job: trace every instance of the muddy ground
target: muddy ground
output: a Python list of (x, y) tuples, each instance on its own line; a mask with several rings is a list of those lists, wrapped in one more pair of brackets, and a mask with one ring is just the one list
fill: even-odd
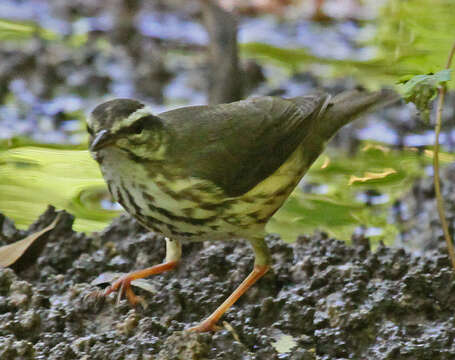
[[(164, 258), (164, 241), (160, 237), (145, 231), (126, 214), (118, 218), (102, 232), (89, 235), (72, 231), (72, 215), (63, 213), (55, 229), (40, 239), (34, 249), (11, 268), (0, 269), (0, 356), (1, 360), (20, 359), (304, 359), (455, 359), (455, 280), (442, 240), (433, 239), (438, 245), (421, 257), (399, 248), (379, 247), (371, 252), (368, 239), (356, 238), (351, 246), (320, 233), (299, 238), (294, 244), (287, 244), (272, 236), (267, 240), (273, 254), (273, 270), (257, 283), (223, 318), (222, 329), (215, 333), (196, 334), (184, 331), (206, 316), (222, 302), (250, 271), (253, 263), (253, 253), (244, 242), (195, 243), (185, 245), (183, 262), (176, 271), (149, 279), (155, 293), (136, 289), (147, 301), (148, 309), (131, 309), (125, 299), (117, 306), (114, 294), (101, 303), (88, 296), (97, 287), (89, 283), (103, 272), (125, 272), (158, 263)], [(27, 231), (17, 230), (7, 217), (0, 217), (0, 245), (8, 244), (48, 225), (58, 214), (50, 207)], [(423, 192), (428, 204), (434, 200), (431, 191)], [(455, 173), (453, 168), (445, 172), (445, 181)]]

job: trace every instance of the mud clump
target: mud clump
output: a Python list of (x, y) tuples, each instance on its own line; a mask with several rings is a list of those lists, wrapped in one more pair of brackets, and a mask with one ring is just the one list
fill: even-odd
[[(380, 246), (372, 253), (366, 240), (357, 238), (354, 247), (330, 238), (322, 233), (299, 238), (294, 244), (285, 244), (272, 235), (268, 239), (274, 261), (273, 269), (240, 299), (238, 303), (222, 318), (220, 332), (199, 334), (183, 331), (204, 318), (222, 302), (251, 270), (254, 256), (245, 242), (194, 243), (185, 245), (183, 261), (176, 271), (149, 279), (155, 293), (135, 288), (135, 292), (145, 298), (148, 304), (147, 309), (131, 309), (124, 299), (116, 307), (114, 295), (101, 303), (88, 296), (96, 287), (89, 283), (102, 272), (125, 272), (158, 263), (164, 258), (164, 242), (161, 237), (145, 231), (132, 218), (121, 216), (102, 232), (90, 235), (72, 232), (72, 216), (63, 212), (55, 229), (50, 231), (42, 250), (25, 267), (16, 269), (0, 268), (0, 359), (20, 359), (246, 359), (453, 359), (455, 355), (455, 319), (453, 313), (455, 298), (455, 282), (448, 258), (443, 250), (435, 250), (424, 257), (413, 256), (401, 249)], [(0, 245), (8, 244), (48, 225), (58, 214), (50, 207), (27, 231), (18, 231), (5, 217), (0, 223)]]

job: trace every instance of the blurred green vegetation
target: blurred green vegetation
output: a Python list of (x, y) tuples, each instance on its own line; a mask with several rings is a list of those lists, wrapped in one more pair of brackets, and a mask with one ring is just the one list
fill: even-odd
[(39, 216), (50, 203), (60, 209), (65, 209), (76, 216), (75, 230), (82, 231), (92, 231), (102, 229), (117, 212), (101, 208), (101, 201), (106, 195), (105, 184), (95, 161), (91, 159), (87, 150), (61, 149), (33, 146), (22, 146), (0, 151), (0, 210), (13, 219), (18, 227), (23, 228), (27, 226)]
[(25, 22), (23, 21), (12, 21), (4, 18), (0, 18), (0, 41), (6, 41), (11, 40), (15, 41), (22, 40), (26, 40), (33, 36), (38, 36), (44, 39), (51, 40), (56, 40), (57, 38), (56, 34), (39, 26), (35, 23), (30, 21)]
[[(402, 77), (436, 72), (442, 69), (454, 39), (455, 17), (455, 1), (449, 0), (389, 0), (382, 8), (379, 16), (373, 21), (368, 21), (376, 26), (376, 33), (366, 39), (359, 39), (357, 46), (372, 46), (375, 50), (375, 56), (368, 60), (334, 59), (319, 57), (302, 48), (297, 49), (282, 47), (261, 43), (247, 43), (241, 45), (242, 54), (247, 57), (254, 58), (260, 61), (272, 62), (277, 65), (286, 68), (291, 72), (315, 70), (319, 76), (325, 76), (330, 78), (344, 76), (353, 76), (358, 81), (369, 88), (376, 87), (386, 84), (394, 84)], [(447, 86), (453, 87), (453, 79)]]
[[(400, 229), (398, 225), (390, 221), (391, 214), (389, 210), (396, 200), (410, 190), (413, 183), (417, 178), (424, 175), (425, 167), (431, 164), (433, 154), (431, 150), (427, 150), (420, 155), (417, 148), (406, 148), (402, 150), (394, 150), (383, 145), (367, 142), (360, 151), (352, 158), (338, 152), (327, 151), (318, 159), (304, 179), (304, 183), (327, 184), (323, 194), (314, 193), (306, 194), (299, 190), (293, 193), (283, 208), (278, 211), (268, 224), (267, 231), (277, 233), (288, 241), (294, 239), (300, 233), (311, 232), (315, 229), (320, 229), (338, 238), (349, 239), (354, 230), (360, 227), (373, 239), (382, 240), (389, 244), (393, 242)], [(447, 153), (440, 154), (442, 163), (449, 163), (455, 161), (455, 155)]]
[[(434, 73), (442, 69), (453, 40), (453, 30), (455, 26), (455, 0), (389, 0), (384, 3), (377, 18), (360, 22), (358, 26), (368, 29), (364, 38), (358, 40), (356, 46), (375, 48), (374, 56), (367, 60), (340, 59), (321, 57), (313, 54), (305, 48), (291, 48), (284, 46), (276, 46), (265, 43), (253, 42), (240, 44), (241, 56), (249, 58), (254, 58), (262, 62), (267, 62), (283, 67), (291, 72), (300, 71), (314, 71), (320, 76), (325, 76), (330, 78), (352, 76), (358, 81), (368, 87), (378, 87), (385, 84), (394, 84), (403, 76), (408, 77), (420, 74)], [(29, 21), (23, 22), (0, 18), (0, 40), (11, 40), (26, 39), (32, 36), (39, 36), (50, 41), (63, 41), (72, 46), (79, 46), (89, 39), (86, 34), (74, 34), (62, 37)], [(372, 25), (377, 29), (373, 32), (366, 25)], [(453, 86), (453, 78), (449, 83), (449, 88)]]

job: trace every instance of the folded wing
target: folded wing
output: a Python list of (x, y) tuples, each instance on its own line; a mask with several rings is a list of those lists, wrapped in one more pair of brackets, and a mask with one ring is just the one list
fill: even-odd
[(185, 175), (209, 180), (223, 190), (227, 196), (234, 197), (242, 195), (276, 171), (289, 157), (306, 136), (310, 136), (313, 123), (328, 102), (329, 95), (318, 93), (287, 100), (275, 97), (263, 97), (222, 105), (188, 107), (166, 112), (158, 115), (164, 122), (167, 129), (173, 133), (172, 140), (167, 149), (167, 159), (186, 171)]

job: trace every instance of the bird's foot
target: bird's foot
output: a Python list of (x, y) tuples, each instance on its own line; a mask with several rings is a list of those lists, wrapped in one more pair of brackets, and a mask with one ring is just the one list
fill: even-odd
[(131, 288), (131, 285), (133, 281), (174, 269), (178, 262), (178, 260), (172, 260), (142, 270), (134, 271), (120, 277), (110, 278), (100, 275), (96, 280), (95, 278), (96, 284), (105, 283), (112, 283), (103, 291), (97, 291), (91, 294), (91, 296), (99, 299), (104, 298), (113, 292), (117, 292), (117, 305), (123, 296), (125, 296), (133, 307), (139, 304), (144, 308), (148, 307), (146, 302), (141, 296), (136, 296)]
[(145, 309), (147, 306), (145, 299), (140, 296), (135, 295), (131, 287), (131, 282), (135, 279), (128, 274), (121, 277), (115, 281), (100, 294), (105, 297), (114, 292), (117, 292), (117, 298), (116, 303), (119, 304), (123, 296), (127, 296), (126, 297), (131, 306), (136, 306), (139, 304)]
[(94, 299), (96, 303), (101, 302), (110, 294), (114, 292), (118, 292), (116, 303), (119, 304), (121, 299), (124, 294), (131, 306), (135, 306), (139, 304), (145, 309), (147, 308), (147, 304), (145, 299), (140, 296), (136, 296), (131, 288), (131, 278), (128, 274), (121, 277), (114, 281), (104, 290), (99, 290), (93, 291), (86, 295), (84, 299), (87, 301), (90, 299)]
[(208, 318), (196, 326), (187, 329), (187, 331), (192, 332), (215, 332), (221, 329), (221, 327), (216, 325), (216, 321), (214, 321)]

